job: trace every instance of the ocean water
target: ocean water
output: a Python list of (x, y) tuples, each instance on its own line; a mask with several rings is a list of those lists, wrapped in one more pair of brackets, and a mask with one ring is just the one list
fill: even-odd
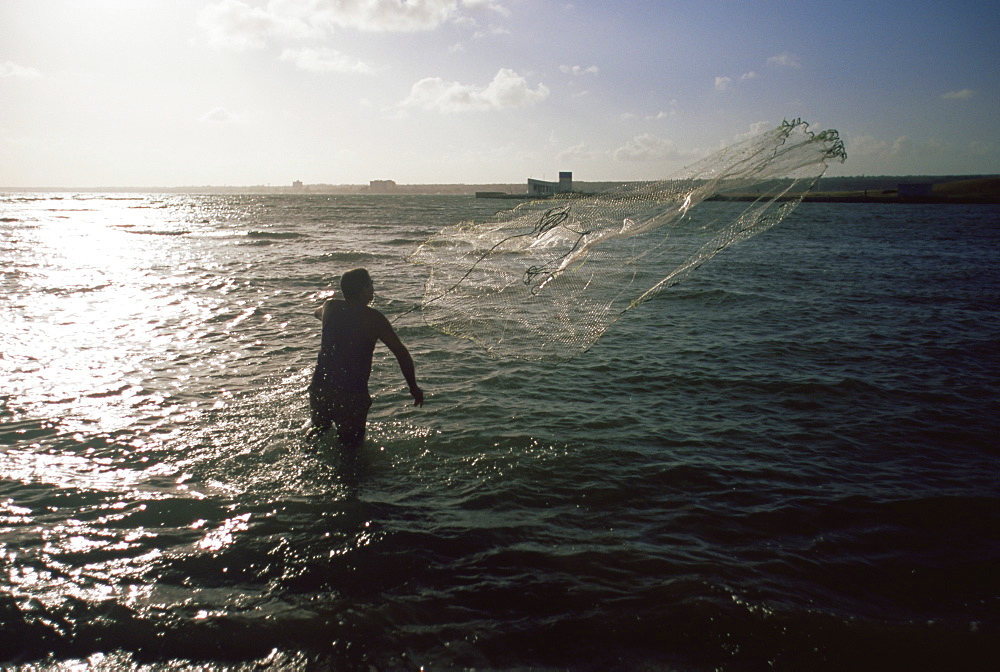
[[(804, 204), (779, 227), (725, 251), (680, 285), (625, 315), (591, 350), (564, 364), (490, 359), (476, 346), (425, 327), (416, 312), (425, 273), (402, 257), (443, 225), (492, 214), (503, 203), (463, 197), (83, 195), (5, 194), (0, 206), (0, 666), (25, 669), (565, 670), (994, 670), (1000, 660), (1000, 207)], [(320, 332), (312, 312), (342, 270), (365, 265), (376, 278), (376, 306), (391, 317), (414, 356), (427, 405), (413, 408), (396, 364), (383, 346), (376, 351), (368, 443), (357, 457), (342, 456), (334, 443), (306, 441), (307, 387)]]

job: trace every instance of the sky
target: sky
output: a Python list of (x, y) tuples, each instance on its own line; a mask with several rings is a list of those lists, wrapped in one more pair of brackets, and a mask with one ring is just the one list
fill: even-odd
[(578, 182), (662, 179), (719, 148), (800, 117), (814, 130), (837, 129), (847, 146), (848, 162), (833, 164), (827, 175), (1000, 174), (1000, 11), (993, 2), (901, 0), (856, 1), (529, 0), (0, 0), (0, 187), (169, 187), (215, 185), (366, 184), (371, 180), (395, 180), (398, 184), (523, 183), (528, 178), (556, 180), (559, 171), (571, 171)]

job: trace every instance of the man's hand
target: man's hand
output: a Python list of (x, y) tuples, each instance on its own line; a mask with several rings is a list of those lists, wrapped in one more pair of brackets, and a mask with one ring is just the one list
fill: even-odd
[(424, 401), (424, 394), (422, 390), (418, 387), (410, 387), (410, 393), (414, 400), (414, 406), (419, 407), (423, 405)]

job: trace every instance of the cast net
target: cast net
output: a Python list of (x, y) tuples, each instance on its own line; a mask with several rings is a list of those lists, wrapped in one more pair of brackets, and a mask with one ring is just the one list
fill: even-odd
[[(442, 229), (411, 253), (407, 260), (430, 268), (420, 309), (425, 322), (443, 332), (475, 341), (495, 357), (567, 360), (592, 346), (622, 314), (679, 282), (726, 247), (771, 228), (787, 217), (824, 173), (830, 160), (847, 158), (837, 131), (810, 132), (806, 122), (794, 120), (747, 140), (728, 147), (662, 181), (627, 184), (592, 196), (565, 195), (526, 203), (484, 222), (465, 222)], [(706, 199), (724, 201), (710, 204), (696, 208)]]

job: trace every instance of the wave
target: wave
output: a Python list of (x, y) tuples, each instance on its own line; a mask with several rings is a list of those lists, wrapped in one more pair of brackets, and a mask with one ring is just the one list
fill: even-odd
[(75, 200), (87, 201), (91, 200), (108, 201), (141, 201), (147, 198), (144, 196), (113, 196), (101, 194), (93, 195), (78, 195), (71, 197)]
[(190, 234), (192, 232), (188, 230), (134, 230), (125, 226), (119, 227), (124, 229), (129, 233), (139, 235), (171, 236), (181, 236)]
[(310, 237), (306, 234), (291, 232), (277, 232), (255, 231), (249, 231), (246, 237), (260, 239), (277, 239), (275, 240), (288, 239), (305, 238)]
[(303, 259), (301, 263), (308, 264), (326, 264), (343, 261), (359, 264), (369, 260), (375, 259), (376, 255), (370, 253), (352, 250), (343, 252), (331, 252), (316, 256), (308, 257)]
[(23, 441), (29, 441), (58, 434), (59, 431), (55, 423), (43, 420), (19, 420), (21, 421), (5, 422), (0, 425), (0, 445), (14, 445)]

